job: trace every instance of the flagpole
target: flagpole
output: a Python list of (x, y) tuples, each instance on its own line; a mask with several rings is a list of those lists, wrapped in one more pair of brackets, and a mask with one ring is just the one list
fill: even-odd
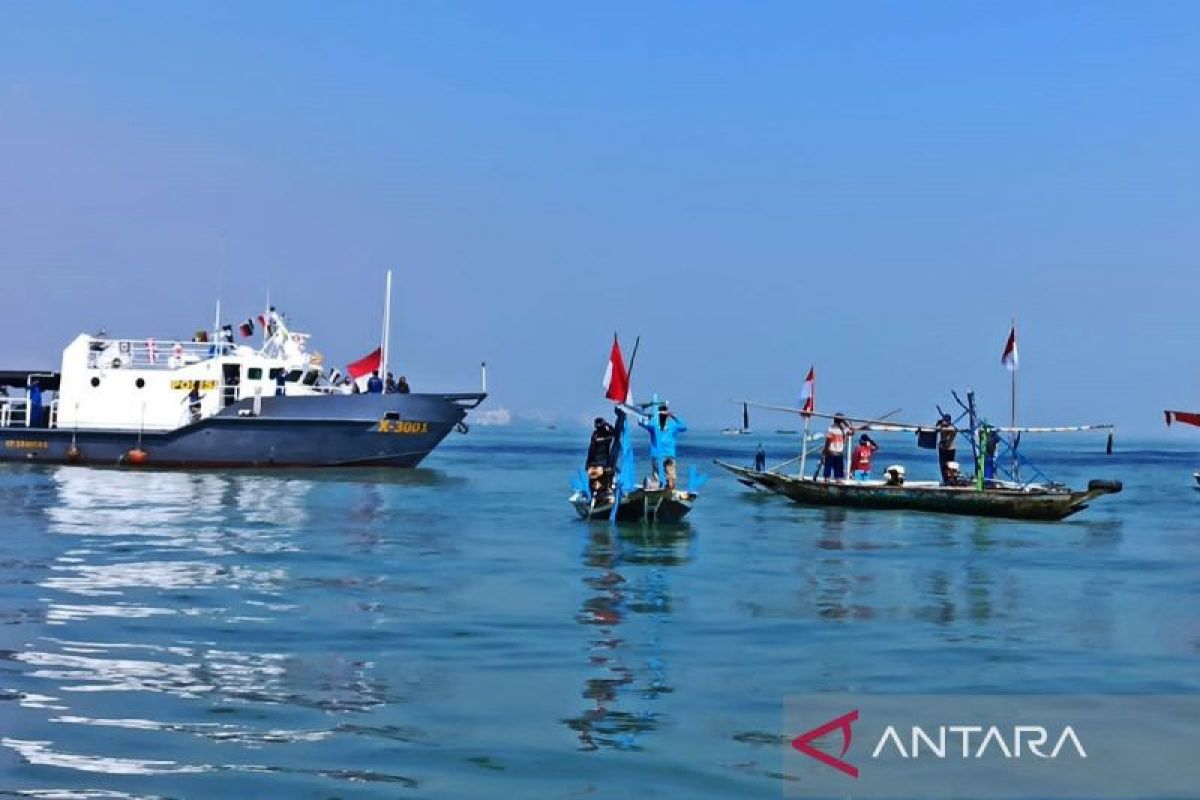
[[(1019, 357), (1017, 348), (1015, 326), (1015, 316), (1011, 321), (1011, 327), (1014, 349), (1012, 367), (1010, 371), (1010, 411), (1011, 427), (1017, 428), (1017, 371), (1019, 367)], [(1013, 459), (1012, 473), (1014, 481), (1019, 481), (1019, 461), (1015, 445), (1012, 449)]]
[(385, 296), (381, 353), (381, 360), (380, 377), (386, 379), (389, 349), (390, 327), (390, 318), (392, 287), (392, 272), (390, 268), (386, 274), (386, 279)]
[(805, 414), (805, 420), (804, 431), (802, 439), (799, 472), (800, 477), (804, 476), (806, 467), (807, 447), (809, 436), (812, 414)]

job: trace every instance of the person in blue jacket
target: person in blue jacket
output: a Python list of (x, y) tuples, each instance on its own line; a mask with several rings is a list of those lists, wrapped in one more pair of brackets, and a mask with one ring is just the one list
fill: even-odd
[(676, 488), (676, 446), (678, 434), (687, 431), (686, 423), (671, 412), (668, 403), (664, 401), (658, 405), (657, 415), (650, 417), (642, 417), (638, 424), (650, 433), (651, 443), (651, 456), (654, 463), (654, 470), (659, 479), (659, 483), (671, 489)]
[(27, 388), (28, 400), (28, 427), (42, 427), (42, 423), (43, 393), (39, 381), (35, 379), (29, 383)]

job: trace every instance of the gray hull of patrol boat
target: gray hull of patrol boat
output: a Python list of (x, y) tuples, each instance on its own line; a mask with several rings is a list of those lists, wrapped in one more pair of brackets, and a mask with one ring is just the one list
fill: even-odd
[(136, 447), (145, 453), (144, 466), (183, 468), (206, 467), (305, 467), (356, 466), (414, 468), (487, 396), (481, 393), (460, 394), (366, 394), (245, 398), (198, 422), (165, 432), (13, 426), (0, 428), (0, 461), (110, 465), (128, 463), (128, 453)]

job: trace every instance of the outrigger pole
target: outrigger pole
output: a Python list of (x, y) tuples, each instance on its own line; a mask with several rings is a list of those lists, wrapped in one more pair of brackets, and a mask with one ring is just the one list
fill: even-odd
[[(847, 421), (859, 423), (865, 428), (885, 432), (914, 432), (931, 429), (935, 426), (929, 424), (897, 423), (878, 418), (866, 418), (842, 414)], [(1065, 426), (996, 427), (995, 430), (1006, 433), (1054, 433), (1077, 432), (1095, 430), (1111, 430), (1116, 427), (1112, 423)], [(814, 417), (833, 420), (835, 415), (813, 411), (804, 413), (801, 409), (788, 406), (759, 403), (752, 401), (738, 399), (733, 402), (748, 404), (753, 407), (769, 410), (796, 414), (807, 413)]]

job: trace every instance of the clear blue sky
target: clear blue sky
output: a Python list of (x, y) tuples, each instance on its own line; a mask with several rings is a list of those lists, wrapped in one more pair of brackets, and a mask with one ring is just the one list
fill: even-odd
[(601, 409), (599, 383), (612, 330), (644, 336), (634, 387), (662, 392), (692, 422), (716, 426), (736, 420), (732, 396), (791, 403), (810, 363), (817, 364), (819, 407), (871, 414), (902, 405), (908, 418), (926, 418), (951, 387), (975, 386), (996, 414), (1007, 408), (1007, 375), (998, 362), (1011, 315), (1021, 324), (1023, 418), (1030, 423), (1114, 421), (1132, 430), (1158, 430), (1163, 406), (1200, 407), (1200, 5), (1193, 3), (768, 3), (398, 2), (378, 3), (7, 3), (0, 26), (0, 275), (3, 279), (0, 360), (9, 367), (50, 365), (73, 334), (105, 325), (115, 335), (173, 337), (210, 323), (219, 274), (228, 322), (250, 315), (270, 296), (340, 364), (375, 346), (384, 269), (396, 269), (395, 356), (418, 389), (474, 388), (480, 359), (490, 362), (495, 405), (572, 420)]

